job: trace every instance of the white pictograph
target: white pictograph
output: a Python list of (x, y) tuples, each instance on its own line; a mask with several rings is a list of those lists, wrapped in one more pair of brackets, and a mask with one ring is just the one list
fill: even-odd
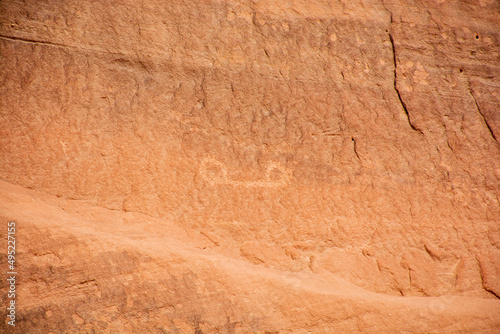
[(66, 154), (66, 146), (64, 142), (60, 140), (60, 144), (61, 143), (64, 154)]
[(266, 168), (264, 179), (255, 181), (247, 181), (231, 180), (228, 176), (227, 166), (219, 161), (210, 157), (205, 157), (200, 164), (199, 173), (204, 180), (211, 185), (230, 185), (239, 187), (256, 188), (260, 187), (265, 188), (282, 187), (287, 185), (290, 183), (292, 176), (292, 171), (283, 166), (278, 162), (271, 161)]

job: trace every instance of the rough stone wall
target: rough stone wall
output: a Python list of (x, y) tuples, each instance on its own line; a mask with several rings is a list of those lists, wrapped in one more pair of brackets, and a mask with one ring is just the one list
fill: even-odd
[(64, 198), (82, 200), (109, 209), (143, 213), (210, 236), (218, 248), (260, 266), (292, 272), (309, 271), (319, 275), (336, 274), (367, 290), (397, 296), (429, 296), (454, 295), (497, 300), (500, 295), (500, 6), (495, 0), (465, 1), (226, 1), (8, 1), (0, 2), (0, 179)]
[[(66, 200), (0, 181), (0, 224), (4, 225), (14, 219), (17, 223), (18, 266), (16, 326), (14, 330), (4, 322), (0, 323), (2, 333), (110, 333), (333, 333), (497, 333), (500, 326), (500, 302), (496, 299), (458, 296), (449, 294), (438, 297), (392, 296), (363, 289), (336, 275), (320, 274), (305, 270), (294, 272), (249, 263), (245, 256), (237, 257), (238, 247), (228, 247), (207, 231), (188, 230), (170, 221), (136, 213), (94, 207), (80, 201)], [(365, 262), (344, 262), (344, 271), (360, 270)], [(3, 279), (0, 284), (0, 295), (5, 302)], [(0, 318), (6, 320), (6, 309), (1, 307)], [(0, 238), (0, 247), (6, 250), (6, 239)], [(260, 247), (260, 254), (269, 253), (269, 249)], [(6, 260), (1, 256), (0, 266), (6, 267)]]

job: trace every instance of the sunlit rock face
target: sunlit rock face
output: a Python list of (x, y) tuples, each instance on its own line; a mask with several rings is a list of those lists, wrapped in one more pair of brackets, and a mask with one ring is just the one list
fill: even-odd
[[(496, 0), (464, 1), (241, 1), (237, 3), (221, 1), (11, 1), (0, 1), (0, 210), (1, 234), (12, 220), (17, 223), (19, 264), (17, 326), (18, 333), (81, 332), (236, 333), (259, 332), (500, 332), (500, 4)], [(4, 250), (0, 261), (7, 266), (7, 254)], [(2, 331), (13, 329), (2, 321)]]

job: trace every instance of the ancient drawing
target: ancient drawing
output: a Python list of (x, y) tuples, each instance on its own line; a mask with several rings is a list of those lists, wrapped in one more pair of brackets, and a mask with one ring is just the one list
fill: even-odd
[[(208, 183), (211, 185), (230, 185), (238, 187), (256, 188), (260, 187), (265, 188), (282, 187), (288, 185), (291, 181), (292, 175), (292, 171), (281, 164), (279, 162), (271, 161), (267, 164), (263, 179), (252, 181), (234, 180), (229, 177), (228, 174), (227, 166), (214, 158), (209, 157), (205, 157), (200, 164), (199, 171), (200, 176)], [(273, 178), (273, 173), (277, 176)]]

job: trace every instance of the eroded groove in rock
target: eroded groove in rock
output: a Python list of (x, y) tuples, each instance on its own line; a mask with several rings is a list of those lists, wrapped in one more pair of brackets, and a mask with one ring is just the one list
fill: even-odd
[(496, 137), (493, 131), (483, 113), (481, 110), (472, 90), (470, 87), (470, 83), (469, 85), (469, 93), (471, 96), (473, 100), (476, 107), (477, 111), (481, 117), (489, 132), (492, 138), (500, 145), (500, 142)]
[(393, 57), (394, 71), (394, 89), (398, 97), (398, 99), (406, 115), (408, 122), (408, 123), (412, 129), (419, 132), (423, 134), (422, 130), (418, 128), (415, 127), (412, 122), (410, 116), (410, 114), (406, 105), (402, 98), (399, 90), (397, 86), (397, 65), (396, 50), (394, 40), (391, 33), (390, 35), (389, 33), (389, 37), (391, 44)]
[(71, 46), (61, 44), (44, 41), (32, 39), (27, 38), (10, 36), (0, 35), (0, 38), (3, 39), (7, 40), (24, 42), (29, 43), (59, 47), (69, 47)]
[(353, 149), (355, 154), (359, 161), (360, 160), (361, 160), (357, 151), (356, 142), (357, 141), (353, 138), (351, 138), (351, 139), (353, 143)]

